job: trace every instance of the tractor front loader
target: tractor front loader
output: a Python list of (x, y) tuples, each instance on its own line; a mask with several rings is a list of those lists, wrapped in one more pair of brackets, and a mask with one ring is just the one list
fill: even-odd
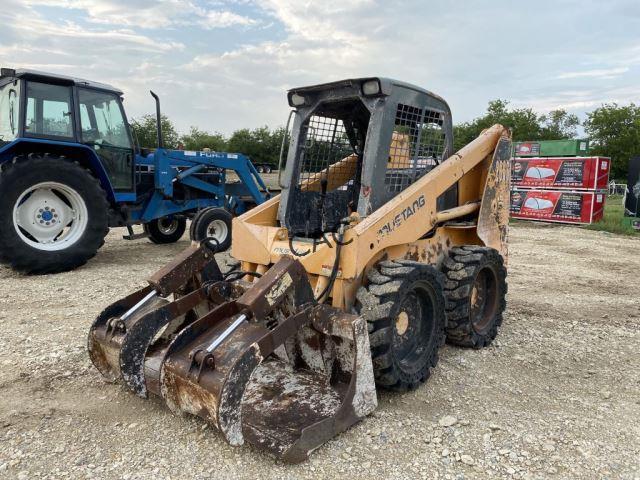
[(415, 86), (383, 78), (366, 78), (290, 90), (293, 122), (285, 167), (280, 169), (282, 193), (234, 220), (232, 255), (240, 264), (223, 275), (215, 262), (216, 244), (194, 243), (170, 264), (150, 278), (148, 286), (109, 306), (97, 317), (89, 333), (89, 353), (94, 364), (109, 380), (120, 380), (142, 398), (150, 393), (162, 397), (172, 411), (198, 415), (218, 428), (230, 445), (250, 443), (288, 462), (301, 462), (315, 449), (373, 411), (377, 405), (376, 387), (399, 391), (416, 388), (428, 379), (444, 342), (481, 349), (495, 339), (505, 306), (509, 179), (510, 133), (497, 124), (454, 154), (450, 110), (442, 98)]

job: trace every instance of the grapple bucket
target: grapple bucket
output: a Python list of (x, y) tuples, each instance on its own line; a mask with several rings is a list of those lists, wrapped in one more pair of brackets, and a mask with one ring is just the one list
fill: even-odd
[[(310, 452), (375, 409), (377, 402), (366, 322), (361, 318), (316, 302), (304, 268), (298, 261), (285, 257), (254, 283), (203, 280), (201, 273), (212, 260), (195, 245), (151, 278), (150, 285), (107, 307), (96, 319), (89, 332), (88, 349), (93, 363), (104, 376), (112, 381), (120, 379), (135, 393), (145, 398), (150, 392), (163, 397), (171, 410), (197, 415), (217, 427), (230, 444), (239, 445), (248, 442), (288, 462), (300, 462), (307, 458)], [(172, 293), (176, 299), (171, 302), (167, 299)]]
[(198, 415), (217, 427), (231, 445), (241, 445), (246, 441), (289, 462), (300, 462), (307, 458), (310, 452), (372, 411), (377, 404), (366, 322), (361, 318), (315, 302), (304, 269), (299, 262), (285, 257), (273, 267), (238, 299), (221, 305), (182, 330), (168, 347), (161, 369), (161, 394), (173, 411)]

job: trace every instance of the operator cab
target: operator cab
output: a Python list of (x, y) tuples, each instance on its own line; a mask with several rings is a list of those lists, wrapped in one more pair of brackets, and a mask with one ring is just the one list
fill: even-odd
[(122, 104), (122, 92), (110, 85), (70, 77), (27, 70), (2, 69), (0, 77), (0, 147), (19, 138), (81, 144), (93, 149), (100, 159), (115, 191), (134, 191), (134, 151), (130, 130)]
[[(451, 112), (446, 102), (440, 97), (428, 91), (412, 85), (385, 78), (360, 78), (290, 90), (288, 95), (289, 103), (295, 109), (284, 179), (281, 185), (283, 189), (279, 213), (279, 222), (288, 229), (289, 235), (305, 238), (317, 238), (325, 233), (336, 232), (342, 219), (356, 212), (362, 218), (369, 215), (446, 159), (453, 153), (453, 142)], [(457, 184), (438, 199), (438, 210), (457, 206)]]

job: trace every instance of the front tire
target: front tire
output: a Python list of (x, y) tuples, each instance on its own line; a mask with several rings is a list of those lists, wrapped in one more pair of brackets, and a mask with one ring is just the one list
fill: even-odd
[(31, 154), (18, 157), (2, 165), (0, 177), (0, 261), (23, 273), (38, 274), (63, 272), (79, 267), (93, 257), (104, 243), (104, 238), (108, 232), (108, 205), (105, 194), (96, 178), (78, 164), (50, 154)]
[(232, 223), (232, 216), (228, 211), (223, 208), (210, 207), (199, 212), (193, 220), (190, 232), (191, 236), (191, 240), (200, 241), (211, 239), (218, 245), (218, 251), (225, 251), (230, 247), (232, 239), (231, 233)]
[(476, 348), (488, 347), (496, 337), (506, 305), (507, 282), (503, 258), (496, 249), (478, 246), (453, 247), (444, 262), (443, 271), (446, 276), (445, 293), (447, 300), (447, 340), (454, 345)]
[(376, 384), (389, 390), (404, 391), (415, 388), (430, 378), (431, 370), (438, 363), (438, 350), (445, 342), (445, 303), (442, 284), (442, 274), (432, 266), (406, 260), (383, 261), (368, 272), (369, 285), (358, 290), (357, 294), (356, 309), (368, 322), (370, 343)]
[(143, 227), (149, 238), (154, 244), (167, 244), (177, 242), (183, 235), (186, 229), (186, 220), (184, 217), (166, 216), (144, 224)]

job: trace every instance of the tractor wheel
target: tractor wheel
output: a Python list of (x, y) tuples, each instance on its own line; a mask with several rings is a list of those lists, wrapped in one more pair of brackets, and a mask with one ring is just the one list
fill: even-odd
[(186, 217), (166, 216), (144, 224), (144, 230), (148, 235), (151, 241), (156, 244), (164, 244), (175, 243), (182, 237), (186, 229)]
[(268, 174), (272, 172), (272, 167), (270, 165), (266, 165), (265, 167), (264, 165), (264, 173)]
[(54, 273), (71, 270), (84, 264), (95, 255), (104, 242), (104, 238), (108, 231), (108, 214), (109, 206), (105, 194), (97, 180), (91, 173), (76, 163), (48, 154), (32, 154), (18, 157), (2, 165), (0, 177), (0, 261), (21, 272), (35, 274)]
[(265, 173), (265, 170), (263, 166), (262, 165), (258, 165), (256, 168), (257, 172), (260, 173)]
[(405, 260), (382, 262), (370, 270), (368, 275), (369, 285), (359, 289), (357, 293), (356, 310), (367, 319), (374, 372), (377, 385), (391, 390), (402, 391), (415, 388), (428, 379), (432, 369), (438, 363), (438, 350), (445, 342), (445, 301), (443, 293), (442, 274), (431, 266)]
[(444, 262), (443, 270), (446, 276), (445, 285), (445, 294), (447, 301), (447, 339), (450, 343), (466, 347), (481, 348), (487, 346), (493, 341), (502, 322), (502, 314), (505, 309), (507, 288), (506, 273), (502, 256), (495, 249), (477, 246), (463, 246), (453, 248)]
[(231, 235), (232, 215), (226, 210), (222, 208), (211, 207), (200, 211), (192, 221), (191, 235), (191, 239), (197, 241), (202, 241), (206, 239), (213, 239), (213, 243), (217, 244), (220, 251), (225, 251), (231, 246)]

